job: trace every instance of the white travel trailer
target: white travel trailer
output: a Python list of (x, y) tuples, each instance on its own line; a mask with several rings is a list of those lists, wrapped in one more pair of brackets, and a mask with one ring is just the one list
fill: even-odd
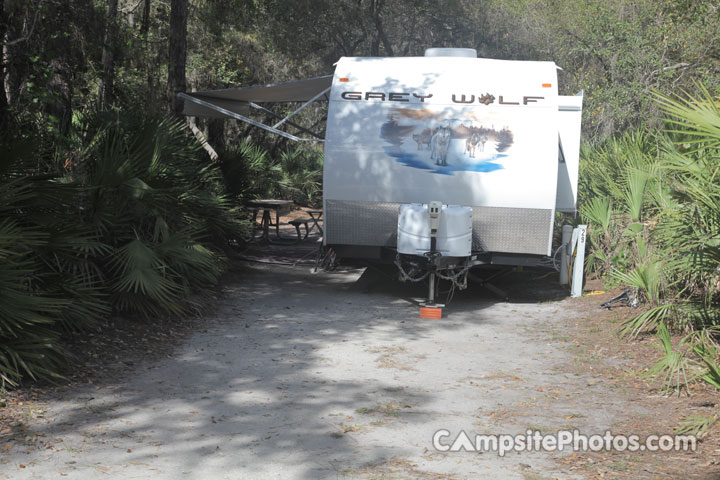
[[(296, 112), (269, 127), (246, 117), (249, 109), (269, 110), (260, 103), (299, 101), (305, 102), (328, 101), (324, 167), (324, 245), (332, 247), (339, 257), (377, 259), (386, 258), (398, 262), (399, 253), (420, 254), (427, 247), (426, 257), (468, 257), (450, 262), (452, 268), (477, 264), (534, 265), (551, 254), (555, 211), (575, 213), (576, 205), (582, 96), (558, 96), (557, 66), (552, 62), (481, 59), (471, 49), (429, 49), (424, 57), (340, 58), (333, 76), (265, 86), (192, 93), (183, 96), (187, 115), (215, 115), (240, 119), (295, 140), (305, 140), (278, 129)], [(418, 215), (418, 211), (427, 211), (431, 201), (443, 205), (439, 217), (455, 220), (433, 224), (430, 216)], [(314, 139), (321, 136), (295, 125)], [(434, 259), (428, 264), (442, 264)]]

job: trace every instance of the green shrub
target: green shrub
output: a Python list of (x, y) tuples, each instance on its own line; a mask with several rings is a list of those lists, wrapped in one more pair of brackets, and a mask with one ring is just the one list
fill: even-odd
[(284, 197), (291, 200), (300, 205), (317, 207), (321, 204), (322, 196), (323, 154), (321, 150), (299, 147), (285, 151), (281, 157), (281, 164), (283, 176), (281, 182), (281, 188)]
[(91, 257), (105, 251), (90, 230), (82, 225), (77, 215), (77, 206), (71, 201), (77, 191), (67, 184), (58, 181), (56, 176), (44, 173), (48, 164), (42, 156), (37, 144), (24, 138), (8, 140), (5, 136), (0, 142), (0, 148), (4, 153), (0, 158), (0, 389), (7, 384), (14, 385), (23, 377), (58, 379), (65, 355), (58, 343), (62, 330), (73, 332), (83, 329), (108, 313), (109, 308), (98, 282), (101, 277)]
[(323, 158), (321, 149), (304, 146), (300, 146), (285, 150), (276, 159), (260, 146), (245, 142), (236, 146), (228, 147), (219, 153), (224, 180), (228, 192), (240, 200), (266, 198), (277, 198), (291, 200), (300, 205), (318, 207), (321, 203)]
[[(669, 116), (667, 133), (649, 136), (643, 132), (629, 133), (583, 152), (580, 182), (585, 190), (580, 212), (590, 225), (590, 255), (592, 268), (599, 274), (635, 289), (646, 303), (643, 312), (624, 322), (622, 333), (634, 336), (644, 331), (657, 331), (665, 356), (650, 370), (653, 376), (662, 380), (666, 388), (681, 390), (687, 383), (700, 380), (718, 388), (718, 337), (720, 321), (720, 109), (717, 99), (700, 85), (698, 95), (681, 99), (658, 95), (660, 107)], [(683, 431), (705, 431), (720, 415), (688, 421)], [(677, 347), (672, 347), (670, 329), (687, 333)]]
[(196, 140), (186, 133), (182, 124), (168, 118), (150, 118), (116, 112), (77, 115), (68, 138), (52, 138), (53, 150), (29, 131), (28, 138), (0, 138), (0, 289), (0, 387), (16, 384), (23, 377), (57, 379), (67, 354), (60, 346), (61, 334), (79, 332), (115, 311), (137, 313), (149, 319), (160, 315), (181, 314), (194, 307), (191, 295), (206, 292), (216, 283), (224, 268), (226, 250), (231, 240), (244, 237), (247, 226), (231, 198), (226, 196), (219, 167), (202, 161)]
[(216, 166), (203, 163), (200, 159), (198, 143), (186, 133), (182, 124), (168, 118), (156, 119), (113, 113), (85, 116), (77, 125), (80, 136), (79, 145), (89, 145), (78, 157), (76, 181), (86, 193), (85, 219), (110, 250), (100, 261), (106, 278), (112, 304), (119, 311), (138, 312), (148, 317), (168, 313), (179, 314), (188, 307), (188, 294), (202, 292), (215, 284), (222, 270), (222, 249), (230, 238), (241, 238), (244, 234), (245, 225), (229, 198), (224, 196), (220, 173)]

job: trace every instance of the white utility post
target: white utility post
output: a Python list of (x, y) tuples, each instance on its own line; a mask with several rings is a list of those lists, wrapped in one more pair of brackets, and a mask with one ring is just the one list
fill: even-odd
[(575, 298), (582, 296), (584, 273), (584, 263), (586, 236), (587, 225), (580, 225), (573, 230), (571, 248), (571, 254), (573, 258), (572, 266), (571, 289), (571, 297)]
[(560, 276), (559, 285), (569, 285), (569, 261), (571, 252), (570, 250), (573, 227), (570, 225), (563, 225), (562, 229), (561, 246), (561, 251)]

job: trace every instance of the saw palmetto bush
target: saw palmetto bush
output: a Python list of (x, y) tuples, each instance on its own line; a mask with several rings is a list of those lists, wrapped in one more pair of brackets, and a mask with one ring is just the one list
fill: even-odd
[(323, 159), (322, 150), (315, 147), (303, 146), (287, 149), (274, 156), (261, 146), (245, 141), (236, 146), (229, 146), (219, 152), (221, 168), (226, 187), (229, 193), (240, 199), (277, 198), (291, 200), (300, 205), (317, 207), (321, 204)]
[(42, 234), (25, 230), (12, 220), (5, 218), (0, 223), (0, 388), (17, 383), (22, 376), (51, 378), (57, 375), (64, 356), (58, 344), (59, 335), (55, 327), (55, 320), (63, 308), (67, 307), (67, 302), (44, 295), (36, 289), (34, 283), (39, 273), (33, 257), (33, 248), (40, 246), (44, 240)]
[(278, 159), (273, 159), (263, 147), (244, 141), (237, 145), (227, 147), (219, 151), (220, 164), (227, 191), (237, 199), (277, 198), (281, 195), (282, 167)]
[(282, 172), (281, 189), (285, 198), (291, 199), (297, 204), (316, 207), (321, 204), (323, 164), (323, 152), (317, 148), (297, 147), (285, 151), (281, 156), (281, 163)]
[(110, 312), (100, 283), (101, 276), (93, 258), (107, 251), (89, 228), (83, 225), (78, 215), (79, 209), (74, 200), (78, 192), (73, 186), (59, 180), (47, 158), (33, 139), (3, 137), (0, 141), (0, 208), (0, 386), (16, 384), (22, 377), (57, 379), (66, 354), (58, 344), (62, 332), (78, 332)]
[(225, 262), (224, 252), (231, 240), (245, 236), (246, 225), (230, 197), (226, 195), (219, 167), (202, 159), (196, 142), (175, 120), (114, 113), (93, 113), (76, 116), (69, 136), (45, 142), (23, 137), (0, 139), (0, 345), (0, 387), (16, 384), (22, 377), (57, 379), (68, 353), (61, 348), (61, 335), (77, 333), (115, 311), (147, 317), (183, 313), (197, 305), (192, 301), (217, 283)]
[(71, 167), (71, 175), (85, 193), (84, 220), (110, 250), (100, 260), (113, 307), (119, 311), (137, 312), (149, 317), (160, 314), (179, 313), (191, 306), (188, 300), (191, 293), (202, 292), (215, 284), (223, 268), (222, 248), (230, 238), (243, 236), (245, 227), (236, 208), (224, 192), (218, 167), (200, 160), (198, 143), (187, 134), (182, 124), (167, 118), (156, 119), (112, 113), (86, 115), (77, 122), (75, 142), (84, 148), (78, 151)]
[[(591, 236), (591, 254), (607, 260), (609, 276), (640, 289), (650, 303), (673, 303), (677, 314), (686, 316), (685, 328), (702, 328), (706, 322), (714, 323), (713, 314), (697, 314), (698, 305), (714, 309), (720, 289), (720, 184), (717, 179), (720, 172), (720, 115), (716, 101), (709, 93), (701, 89), (701, 97), (682, 100), (659, 96), (660, 107), (668, 114), (670, 127), (665, 134), (630, 133), (583, 152), (581, 171), (581, 214), (595, 232)], [(624, 252), (624, 256), (617, 255), (618, 248)]]
[[(583, 158), (582, 183), (586, 190), (580, 212), (591, 225), (591, 268), (615, 282), (634, 287), (645, 302), (644, 311), (625, 322), (622, 332), (633, 336), (645, 331), (657, 331), (664, 356), (650, 371), (652, 378), (660, 379), (666, 388), (680, 391), (693, 381), (703, 381), (720, 389), (720, 368), (718, 362), (720, 323), (720, 102), (700, 85), (698, 95), (685, 95), (682, 99), (658, 95), (659, 105), (667, 116), (668, 127), (665, 133), (649, 137), (645, 134), (631, 133), (594, 149), (585, 150)], [(720, 418), (719, 414), (710, 417), (690, 419), (683, 427), (684, 431), (702, 432)], [(671, 341), (670, 330), (685, 332), (685, 337), (675, 346)], [(623, 257), (612, 257), (619, 247), (626, 253)]]
[(578, 191), (581, 217), (589, 224), (588, 232), (590, 247), (586, 269), (613, 280), (619, 273), (635, 276), (632, 272), (636, 265), (647, 263), (651, 249), (646, 248), (646, 240), (652, 233), (654, 223), (652, 219), (658, 208), (656, 193), (660, 189), (661, 168), (657, 154), (658, 135), (639, 130), (634, 132), (628, 132), (617, 138), (612, 138), (595, 147), (584, 147), (581, 153), (581, 165)]
[(590, 250), (585, 259), (585, 269), (589, 272), (594, 272), (601, 276), (608, 274), (620, 261), (625, 251), (619, 241), (620, 235), (619, 230), (616, 225), (616, 220), (611, 198), (605, 197), (592, 197), (582, 204), (579, 209), (581, 217), (589, 225), (588, 236)]

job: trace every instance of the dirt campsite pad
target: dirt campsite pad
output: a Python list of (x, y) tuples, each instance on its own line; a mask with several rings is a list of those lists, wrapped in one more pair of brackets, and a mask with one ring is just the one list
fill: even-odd
[(673, 432), (653, 419), (664, 398), (647, 399), (646, 387), (634, 390), (606, 370), (625, 371), (625, 360), (605, 355), (595, 357), (572, 336), (579, 331), (572, 325), (597, 303), (569, 300), (550, 278), (537, 280), (538, 272), (528, 271), (506, 278), (502, 286), (511, 290), (511, 300), (504, 303), (478, 287), (457, 293), (441, 320), (421, 320), (412, 297), (422, 297), (423, 291), (377, 274), (355, 270), (313, 274), (310, 267), (247, 263), (240, 278), (226, 285), (214, 312), (170, 354), (154, 360), (138, 360), (115, 380), (61, 389), (26, 408), (26, 423), (0, 440), (0, 478), (295, 479), (431, 479), (676, 478), (713, 478), (712, 452), (701, 444), (697, 453), (665, 452), (642, 456), (610, 452), (592, 454), (565, 452), (441, 452), (433, 447), (433, 434), (444, 429), (455, 434), (520, 434), (530, 430), (546, 433), (575, 429), (589, 435), (611, 431), (627, 432), (639, 424), (659, 435)]

